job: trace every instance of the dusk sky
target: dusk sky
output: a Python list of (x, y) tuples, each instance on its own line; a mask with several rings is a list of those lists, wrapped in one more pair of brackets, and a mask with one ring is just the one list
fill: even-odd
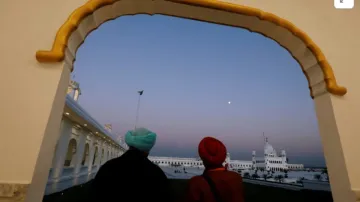
[(158, 133), (157, 143), (150, 155), (188, 157), (197, 157), (197, 144), (204, 136), (214, 136), (223, 141), (231, 154), (231, 159), (250, 160), (252, 150), (256, 150), (258, 156), (263, 156), (263, 131), (277, 151), (286, 149), (290, 163), (302, 163), (313, 166), (323, 166), (324, 162), (321, 141), (318, 131), (313, 101), (310, 96), (307, 81), (299, 65), (286, 50), (270, 39), (243, 29), (159, 15), (152, 16), (144, 15), (122, 17), (104, 24), (97, 30), (91, 33), (78, 51), (74, 69), (75, 80), (80, 83), (82, 94), (78, 102), (101, 123), (112, 123), (114, 132), (123, 136), (126, 131), (134, 128), (138, 96), (137, 91), (143, 89), (144, 93), (141, 97), (139, 125)]

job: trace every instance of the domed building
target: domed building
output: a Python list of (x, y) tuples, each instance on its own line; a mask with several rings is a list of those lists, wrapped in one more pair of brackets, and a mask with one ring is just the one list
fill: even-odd
[[(282, 150), (279, 156), (273, 146), (269, 143), (267, 138), (265, 138), (264, 151), (264, 157), (256, 157), (256, 151), (252, 151), (252, 161), (236, 160), (231, 160), (230, 153), (227, 153), (226, 159), (224, 163), (225, 164), (227, 163), (230, 169), (241, 170), (260, 169), (270, 171), (298, 170), (302, 169), (304, 168), (303, 164), (288, 164), (285, 150)], [(149, 156), (149, 159), (160, 166), (174, 166), (197, 167), (203, 167), (201, 159), (197, 158), (189, 158), (167, 157), (163, 157)]]
[(274, 171), (295, 170), (302, 169), (304, 168), (303, 164), (288, 164), (288, 161), (285, 150), (281, 150), (281, 152), (279, 156), (276, 151), (273, 147), (268, 141), (268, 138), (265, 138), (264, 151), (264, 157), (256, 157), (256, 153), (257, 152), (253, 151), (253, 159), (254, 169), (261, 169), (269, 171)]

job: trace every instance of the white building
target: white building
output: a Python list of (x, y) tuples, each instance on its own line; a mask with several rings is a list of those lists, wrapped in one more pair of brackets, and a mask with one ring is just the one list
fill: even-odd
[(176, 166), (195, 167), (203, 167), (203, 163), (201, 159), (199, 158), (188, 158), (170, 157), (166, 157), (152, 156), (147, 157), (154, 163), (160, 166)]
[(113, 134), (111, 124), (102, 125), (91, 116), (77, 103), (80, 93), (79, 84), (71, 80), (68, 90), (63, 115), (61, 122), (61, 126), (59, 130), (58, 139), (55, 149), (51, 167), (49, 171), (48, 181), (45, 190), (45, 194), (49, 194), (61, 191), (76, 185), (84, 183), (92, 179), (96, 174), (101, 165), (102, 165), (107, 161), (122, 155), (128, 148), (124, 142)]
[[(239, 170), (260, 169), (270, 171), (296, 170), (304, 168), (303, 164), (287, 164), (287, 158), (285, 150), (282, 150), (280, 156), (278, 156), (276, 151), (268, 141), (266, 137), (264, 147), (264, 157), (256, 157), (256, 151), (252, 151), (252, 161), (236, 160), (231, 160), (229, 152), (228, 153), (224, 164), (228, 163), (230, 169)], [(149, 159), (160, 166), (174, 166), (197, 167), (204, 167), (200, 158), (189, 158), (169, 157), (165, 157), (149, 156)]]
[(277, 171), (290, 170), (294, 170), (303, 169), (304, 168), (303, 164), (288, 164), (288, 160), (287, 158), (286, 151), (285, 150), (281, 150), (281, 152), (279, 156), (276, 151), (271, 144), (270, 145), (267, 138), (265, 138), (264, 151), (264, 156), (262, 157), (256, 157), (256, 151), (253, 151), (252, 155), (252, 159), (254, 167), (254, 169), (261, 169), (269, 171)]

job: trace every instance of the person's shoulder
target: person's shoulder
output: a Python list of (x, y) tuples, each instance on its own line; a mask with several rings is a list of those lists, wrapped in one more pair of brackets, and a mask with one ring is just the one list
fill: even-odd
[(233, 178), (237, 179), (242, 180), (242, 176), (238, 173), (233, 171), (227, 171), (227, 173), (226, 171), (227, 175)]
[(200, 188), (204, 187), (204, 185), (206, 182), (202, 175), (197, 175), (199, 176), (194, 176), (191, 178), (190, 179), (188, 182), (188, 188), (191, 189), (202, 189)]
[(148, 167), (148, 168), (152, 169), (152, 170), (157, 172), (160, 173), (164, 173), (162, 169), (160, 168), (161, 167), (152, 162), (148, 159), (146, 159), (146, 164)]
[(194, 176), (190, 178), (189, 183), (198, 183), (204, 180), (204, 178), (200, 175), (196, 176)]
[(232, 175), (236, 175), (241, 176), (240, 174), (234, 171), (228, 171), (226, 172)]
[(227, 171), (226, 173), (229, 175), (241, 177), (242, 176), (238, 173), (234, 171)]
[(102, 165), (99, 170), (99, 172), (103, 170), (107, 170), (106, 171), (108, 170), (117, 169), (117, 167), (118, 161), (121, 159), (116, 158), (114, 159), (109, 160)]
[(119, 158), (116, 158), (106, 161), (104, 165), (109, 166), (115, 165), (118, 160), (119, 162)]
[(159, 166), (152, 162), (147, 158), (145, 160), (145, 164), (150, 167), (153, 168), (158, 169), (156, 168), (161, 168)]

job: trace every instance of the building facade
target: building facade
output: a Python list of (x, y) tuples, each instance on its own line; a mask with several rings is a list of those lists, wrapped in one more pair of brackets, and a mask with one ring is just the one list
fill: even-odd
[[(304, 169), (304, 164), (289, 164), (288, 161), (285, 150), (282, 150), (279, 156), (276, 151), (270, 143), (269, 143), (267, 138), (265, 138), (264, 151), (264, 157), (256, 157), (256, 151), (252, 152), (252, 161), (238, 160), (231, 160), (229, 152), (224, 163), (224, 164), (228, 164), (230, 169), (237, 170), (243, 170), (258, 169), (270, 171), (298, 170)], [(149, 156), (149, 158), (152, 162), (157, 164), (160, 166), (173, 166), (196, 167), (200, 167), (200, 168), (204, 167), (202, 162), (200, 158), (187, 158), (171, 157), (167, 157)]]
[(260, 169), (270, 171), (274, 171), (295, 170), (299, 170), (304, 169), (304, 165), (302, 164), (289, 164), (285, 149), (281, 151), (279, 156), (278, 154), (271, 144), (268, 142), (268, 138), (265, 138), (264, 151), (264, 156), (262, 157), (257, 157), (256, 155), (256, 151), (252, 151), (252, 160), (254, 168), (255, 169)]
[(52, 165), (50, 169), (48, 179), (45, 190), (45, 194), (49, 194), (61, 191), (76, 185), (82, 184), (90, 180), (94, 177), (101, 165), (102, 165), (109, 160), (118, 157), (125, 152), (128, 148), (120, 138), (113, 136), (111, 124), (107, 124), (104, 126), (99, 123), (84, 110), (77, 102), (81, 93), (79, 84), (71, 80), (67, 93), (66, 101), (60, 127), (57, 143), (55, 147), (54, 155), (52, 161)]

